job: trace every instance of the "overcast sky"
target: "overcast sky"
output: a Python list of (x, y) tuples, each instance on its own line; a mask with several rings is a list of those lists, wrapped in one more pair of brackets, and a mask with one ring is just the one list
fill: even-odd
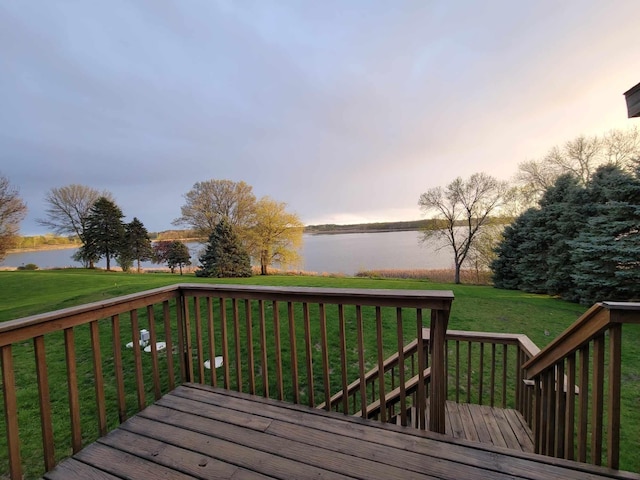
[(542, 157), (550, 148), (582, 134), (595, 134), (639, 124), (627, 119), (623, 93), (640, 81), (640, 42), (638, 34), (640, 0), (548, 1), (360, 1), (68, 0), (0, 0), (0, 173), (18, 188), (30, 211), (21, 228), (24, 235), (46, 232), (35, 220), (44, 216), (44, 194), (51, 188), (77, 183), (111, 191), (128, 221), (137, 216), (150, 231), (166, 230), (179, 215), (184, 195), (198, 180), (225, 179), (248, 182), (258, 197), (268, 195), (287, 204), (306, 224), (404, 220), (422, 218), (417, 203), (421, 192), (482, 170), (505, 181), (513, 176), (520, 162)]

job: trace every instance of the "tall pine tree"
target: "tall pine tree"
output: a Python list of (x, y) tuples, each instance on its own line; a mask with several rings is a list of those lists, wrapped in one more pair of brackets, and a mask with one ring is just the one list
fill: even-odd
[(153, 257), (153, 250), (148, 232), (141, 221), (135, 217), (132, 221), (125, 225), (125, 241), (120, 254), (137, 262), (137, 271), (140, 272), (141, 268), (141, 262), (149, 260)]
[(120, 251), (124, 237), (125, 231), (122, 221), (124, 216), (121, 210), (116, 204), (104, 197), (100, 197), (92, 206), (86, 221), (85, 232), (85, 252), (88, 257), (99, 259), (105, 256), (107, 270), (110, 271), (110, 260), (118, 255)]

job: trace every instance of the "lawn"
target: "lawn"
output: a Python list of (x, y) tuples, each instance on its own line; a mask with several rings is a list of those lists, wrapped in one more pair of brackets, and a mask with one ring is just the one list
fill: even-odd
[[(357, 288), (453, 290), (455, 296), (449, 325), (449, 329), (527, 334), (541, 349), (585, 311), (584, 307), (546, 296), (499, 290), (490, 287), (443, 284), (417, 280), (402, 280), (332, 277), (290, 276), (253, 277), (248, 279), (220, 280), (165, 274), (129, 274), (72, 269), (53, 271), (40, 271), (0, 272), (0, 322), (177, 283), (234, 283), (254, 285)], [(640, 417), (637, 406), (640, 395), (639, 332), (636, 326), (626, 325), (623, 334), (623, 375), (621, 468), (640, 472), (640, 461), (635, 454), (640, 428)], [(17, 379), (21, 383), (20, 399), (26, 404), (19, 407), (32, 412), (21, 425), (23, 458), (35, 457), (34, 464), (27, 465), (27, 478), (37, 477), (41, 469), (41, 450), (37, 412), (37, 393), (32, 373), (27, 373)], [(55, 383), (58, 370), (61, 382), (65, 382), (63, 344), (60, 336), (47, 343), (47, 354), (51, 382)], [(0, 423), (0, 479), (7, 463), (4, 423)], [(33, 348), (29, 345), (21, 352), (14, 353), (17, 367), (22, 362), (33, 363)], [(78, 329), (76, 340), (79, 352), (88, 345), (88, 329)], [(63, 425), (56, 430), (56, 440), (62, 443), (68, 442), (67, 426)], [(95, 414), (90, 407), (82, 414), (92, 418)], [(87, 432), (85, 440), (90, 441), (96, 432)], [(66, 403), (64, 388), (58, 401)], [(106, 325), (101, 335), (109, 337), (109, 329)], [(109, 359), (105, 359), (105, 367), (109, 367)], [(281, 316), (281, 321), (286, 322), (286, 316)], [(86, 389), (93, 388), (89, 382)]]

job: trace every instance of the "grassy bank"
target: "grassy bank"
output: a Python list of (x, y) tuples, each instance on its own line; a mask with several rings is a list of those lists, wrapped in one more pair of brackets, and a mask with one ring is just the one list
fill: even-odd
[[(585, 311), (583, 307), (546, 296), (499, 290), (486, 286), (457, 285), (414, 279), (398, 279), (297, 276), (258, 276), (247, 279), (208, 279), (159, 273), (139, 275), (77, 269), (64, 270), (0, 272), (0, 322), (182, 282), (225, 283), (283, 286), (402, 289), (440, 289), (453, 290), (455, 295), (449, 329), (519, 333), (526, 333), (541, 349)], [(640, 471), (640, 461), (635, 454), (640, 427), (640, 416), (637, 405), (640, 394), (640, 335), (637, 326), (626, 325), (623, 336), (623, 386), (622, 413), (623, 429), (621, 456), (622, 469)], [(21, 405), (21, 430), (23, 434), (23, 458), (33, 457), (33, 464), (29, 466), (28, 478), (37, 477), (41, 467), (41, 450), (37, 404), (37, 390), (29, 372), (21, 378), (19, 395), (26, 405)], [(54, 339), (48, 347), (47, 355), (52, 385), (66, 383), (63, 346)], [(33, 369), (33, 350), (29, 343), (15, 351), (16, 368)], [(7, 465), (4, 426), (0, 421), (0, 479)], [(68, 425), (68, 413), (62, 408), (56, 435), (64, 445)], [(76, 339), (78, 352), (91, 348), (87, 329), (77, 329)], [(90, 379), (85, 379), (88, 398), (93, 394)], [(61, 388), (60, 402), (65, 403), (66, 388)], [(83, 432), (89, 441), (97, 432)], [(94, 419), (94, 412), (87, 410), (82, 414)], [(24, 421), (29, 426), (22, 430)], [(281, 321), (287, 321), (283, 314)]]

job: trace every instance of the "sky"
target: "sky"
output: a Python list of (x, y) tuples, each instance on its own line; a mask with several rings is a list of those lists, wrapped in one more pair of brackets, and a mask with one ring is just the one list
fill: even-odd
[(29, 211), (20, 228), (23, 236), (47, 232), (36, 221), (45, 217), (45, 195), (50, 189), (75, 183), (111, 192), (127, 221), (137, 216), (151, 233), (173, 228), (186, 194), (199, 181), (222, 179), (248, 182), (258, 198), (266, 195), (286, 204), (306, 224), (412, 220), (423, 218), (417, 203), (422, 192), (481, 171), (506, 181), (512, 178), (521, 162), (542, 158), (548, 150), (580, 135), (593, 135), (638, 125), (639, 119), (627, 119), (623, 93), (640, 81), (640, 42), (637, 32), (640, 4), (638, 0), (435, 1), (169, 0), (0, 0), (0, 171), (19, 191)]

